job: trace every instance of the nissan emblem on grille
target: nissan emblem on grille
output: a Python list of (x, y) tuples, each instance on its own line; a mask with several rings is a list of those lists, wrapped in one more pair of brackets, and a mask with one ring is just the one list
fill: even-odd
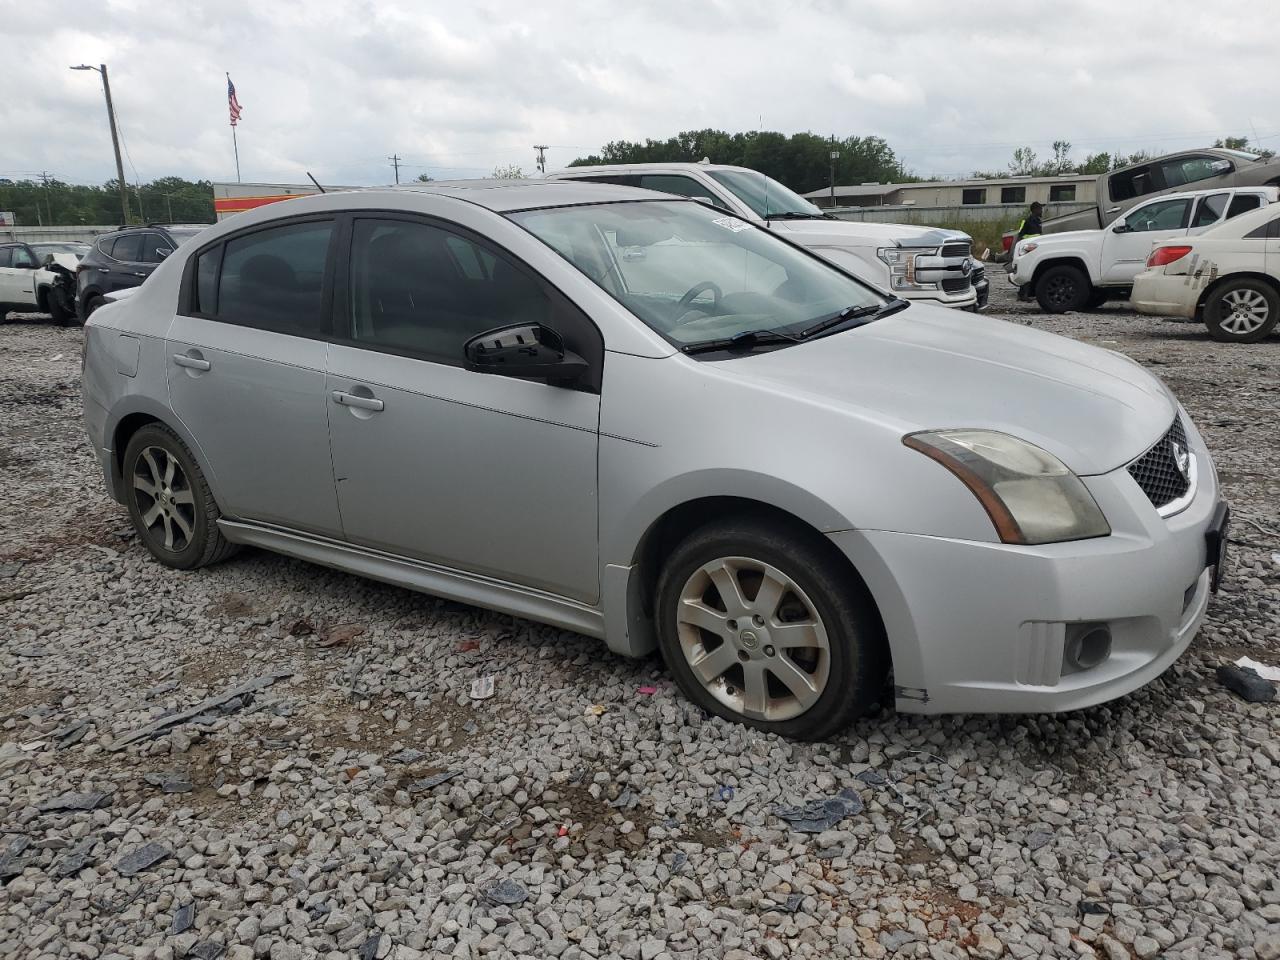
[(1128, 471), (1155, 507), (1160, 508), (1186, 495), (1190, 487), (1191, 465), (1191, 455), (1180, 417), (1175, 420), (1167, 433), (1148, 451), (1128, 466)]

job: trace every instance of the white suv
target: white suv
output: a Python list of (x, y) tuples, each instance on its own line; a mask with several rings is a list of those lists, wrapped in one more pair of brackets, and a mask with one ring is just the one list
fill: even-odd
[(637, 164), (574, 167), (547, 175), (548, 179), (593, 181), (643, 188), (695, 198), (748, 221), (763, 224), (793, 242), (812, 250), (863, 281), (908, 300), (928, 302), (977, 311), (986, 305), (989, 286), (982, 263), (971, 256), (972, 238), (964, 232), (918, 225), (858, 222), (836, 219), (772, 178), (750, 168), (702, 163), (645, 163)]

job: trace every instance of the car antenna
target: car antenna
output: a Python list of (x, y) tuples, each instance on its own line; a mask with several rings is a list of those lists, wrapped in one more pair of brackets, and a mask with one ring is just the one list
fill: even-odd
[(319, 183), (313, 175), (307, 170), (307, 176), (311, 181), (317, 188), (321, 194), (326, 193), (325, 189)]

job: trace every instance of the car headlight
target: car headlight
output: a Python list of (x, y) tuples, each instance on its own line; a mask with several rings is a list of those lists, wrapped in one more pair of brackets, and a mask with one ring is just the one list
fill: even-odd
[(990, 430), (961, 429), (915, 433), (903, 437), (903, 443), (942, 464), (967, 486), (986, 511), (1003, 543), (1028, 545), (1077, 540), (1110, 535), (1110, 526), (1083, 482), (1052, 454), (1017, 437)]
[(1023, 255), (1034, 251), (1038, 247), (1038, 243), (1034, 242), (1024, 242), (1018, 246), (1017, 255)]
[(917, 283), (915, 277), (915, 260), (921, 256), (932, 256), (938, 253), (938, 247), (886, 247), (877, 249), (877, 256), (890, 267), (891, 285), (894, 290), (909, 289), (933, 289), (937, 285), (932, 283)]

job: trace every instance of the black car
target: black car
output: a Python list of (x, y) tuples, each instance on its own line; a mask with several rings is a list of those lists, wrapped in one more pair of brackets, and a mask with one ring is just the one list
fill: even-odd
[(117, 290), (139, 286), (172, 251), (202, 231), (206, 225), (152, 225), (124, 228), (97, 238), (88, 254), (80, 262), (77, 269), (77, 310), (82, 321), (103, 303), (106, 294)]

